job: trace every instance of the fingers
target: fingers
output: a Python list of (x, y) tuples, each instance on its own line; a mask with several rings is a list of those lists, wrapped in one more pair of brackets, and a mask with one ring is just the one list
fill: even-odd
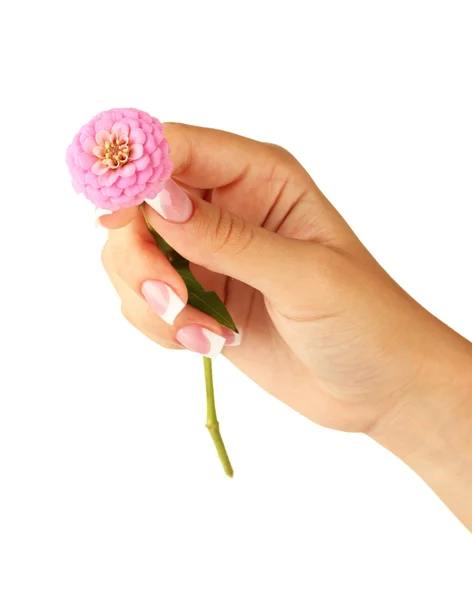
[(183, 184), (203, 189), (211, 189), (225, 186), (241, 178), (250, 167), (254, 168), (274, 161), (295, 164), (302, 168), (290, 153), (277, 146), (264, 143), (237, 135), (229, 132), (177, 123), (164, 123), (164, 134), (169, 142), (171, 150), (171, 157), (174, 164), (172, 176)]
[[(298, 162), (289, 152), (278, 146), (261, 142), (223, 131), (177, 123), (165, 123), (163, 132), (169, 143), (173, 165), (173, 177), (191, 193), (202, 196), (206, 190), (224, 187), (248, 177), (257, 184), (258, 178), (267, 186), (273, 178), (276, 164), (280, 173), (274, 186), (280, 188), (288, 175), (284, 172), (297, 173), (304, 179), (309, 179), (308, 174)], [(101, 225), (109, 229), (114, 229), (126, 226), (137, 214), (139, 207), (134, 207), (119, 210), (110, 215), (101, 216), (99, 220)]]
[(148, 302), (157, 314), (168, 324), (172, 324), (187, 302), (187, 290), (183, 281), (156, 245), (154, 240), (140, 217), (135, 219), (126, 227), (110, 232), (109, 240), (102, 252), (102, 261), (108, 274), (115, 273), (121, 280), (125, 281), (133, 292)]
[(101, 215), (97, 218), (102, 226), (108, 229), (116, 229), (124, 227), (129, 224), (132, 220), (136, 218), (140, 210), (141, 210), (139, 206), (133, 206), (135, 207), (123, 208), (109, 214)]
[(250, 285), (270, 297), (291, 285), (299, 275), (299, 267), (306, 254), (306, 243), (275, 234), (248, 222), (224, 209), (194, 196), (187, 195), (173, 180), (168, 180), (165, 189), (157, 198), (148, 202), (145, 209), (147, 217), (155, 229), (174, 248), (186, 258), (213, 271), (238, 279)]
[[(121, 208), (118, 210), (113, 212), (96, 208), (95, 213), (96, 222), (106, 229), (112, 230), (122, 228), (126, 226), (139, 216), (141, 210), (141, 206), (132, 206), (134, 207)], [(186, 190), (190, 193), (200, 196), (203, 194), (203, 191), (191, 186), (186, 186)]]
[(187, 294), (185, 284), (155, 244), (147, 229), (142, 217), (135, 220), (125, 228), (110, 232), (109, 239), (102, 253), (102, 262), (122, 301), (122, 312), (131, 323), (151, 339), (167, 348), (185, 348), (212, 358), (220, 352), (228, 339), (229, 345), (234, 345), (234, 336), (210, 317), (190, 306), (186, 306)]
[(167, 349), (187, 349), (213, 358), (220, 353), (223, 345), (234, 345), (225, 341), (232, 341), (231, 333), (225, 331), (218, 333), (213, 330), (214, 324), (210, 319), (202, 325), (201, 313), (192, 307), (186, 307), (176, 320), (174, 327), (170, 327), (157, 315), (146, 301), (133, 292), (126, 282), (119, 278), (115, 271), (110, 271), (109, 276), (121, 300), (122, 313), (129, 323), (154, 342)]
[(138, 295), (112, 270), (107, 269), (107, 273), (121, 301), (121, 310), (123, 315), (129, 323), (143, 334), (154, 342), (167, 349), (182, 349), (181, 345), (169, 334), (169, 326), (161, 319), (156, 314), (146, 301)]

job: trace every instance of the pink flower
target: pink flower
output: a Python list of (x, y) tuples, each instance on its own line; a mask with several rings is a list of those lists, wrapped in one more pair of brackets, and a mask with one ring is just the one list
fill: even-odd
[(98, 207), (113, 211), (123, 207), (138, 205), (147, 199), (154, 199), (163, 188), (165, 180), (169, 178), (172, 170), (172, 163), (169, 157), (169, 145), (163, 134), (163, 127), (160, 121), (145, 112), (134, 109), (113, 109), (98, 114), (79, 130), (67, 150), (66, 159), (72, 179), (72, 183), (76, 191), (83, 194)]

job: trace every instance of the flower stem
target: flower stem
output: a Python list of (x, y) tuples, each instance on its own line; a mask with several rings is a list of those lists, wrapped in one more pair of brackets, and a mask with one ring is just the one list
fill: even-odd
[(219, 457), (226, 475), (233, 478), (233, 469), (225, 448), (223, 440), (220, 433), (219, 424), (217, 418), (215, 403), (212, 370), (212, 362), (210, 358), (205, 357), (203, 358), (204, 364), (205, 379), (207, 398), (207, 419), (206, 426), (208, 429), (215, 445)]
[[(189, 292), (189, 304), (208, 314), (227, 327), (237, 332), (233, 320), (218, 296), (212, 292), (206, 292), (190, 271), (189, 261), (177, 253), (155, 230), (147, 218), (143, 202), (141, 208), (145, 222), (157, 245), (184, 280)], [(214, 442), (217, 452), (225, 472), (229, 477), (233, 477), (233, 470), (222, 439), (217, 418), (215, 405), (211, 359), (204, 357), (204, 364), (207, 399), (207, 421), (206, 425)]]

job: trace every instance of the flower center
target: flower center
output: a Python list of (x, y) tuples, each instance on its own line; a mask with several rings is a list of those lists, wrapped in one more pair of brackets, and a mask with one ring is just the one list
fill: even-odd
[(111, 169), (115, 169), (127, 163), (129, 159), (130, 150), (127, 136), (118, 137), (116, 133), (112, 133), (110, 137), (110, 141), (105, 141), (103, 147), (103, 157), (101, 160), (102, 164), (106, 165)]

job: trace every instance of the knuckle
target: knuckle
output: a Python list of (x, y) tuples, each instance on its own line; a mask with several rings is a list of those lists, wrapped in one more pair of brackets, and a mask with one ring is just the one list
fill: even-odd
[(179, 127), (181, 127), (182, 124), (178, 122), (172, 121), (167, 121), (163, 123), (163, 127), (164, 131), (174, 130), (178, 131)]
[(218, 253), (223, 253), (229, 255), (234, 255), (238, 254), (244, 250), (250, 245), (253, 235), (253, 231), (246, 221), (238, 216), (219, 210), (217, 217), (213, 225), (208, 232), (210, 238), (209, 245), (213, 252)]
[(279, 145), (272, 143), (267, 142), (264, 144), (276, 154), (283, 158), (290, 160), (295, 160), (294, 156), (285, 148)]
[(228, 243), (229, 238), (231, 237), (232, 227), (232, 220), (229, 214), (224, 212), (220, 209), (219, 209), (215, 220), (212, 227), (209, 228), (210, 246), (215, 252), (221, 251)]

